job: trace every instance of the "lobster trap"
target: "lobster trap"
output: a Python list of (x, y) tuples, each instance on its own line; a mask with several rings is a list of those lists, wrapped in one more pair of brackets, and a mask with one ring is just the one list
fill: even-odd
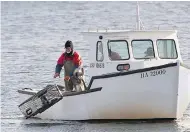
[(41, 113), (52, 106), (63, 98), (62, 93), (60, 89), (57, 85), (47, 85), (45, 88), (38, 92), (34, 95), (22, 103), (18, 106), (20, 110), (25, 116), (27, 118), (29, 118), (38, 114), (39, 113)]

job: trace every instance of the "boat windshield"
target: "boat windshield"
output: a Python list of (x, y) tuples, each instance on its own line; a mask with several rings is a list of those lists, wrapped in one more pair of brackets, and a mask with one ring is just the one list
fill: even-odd
[(128, 42), (125, 40), (110, 40), (108, 43), (108, 50), (109, 58), (112, 60), (128, 60), (130, 58), (129, 53), (128, 46)]
[(161, 40), (157, 40), (157, 44), (158, 54), (159, 58), (164, 59), (175, 59), (179, 56), (177, 56), (176, 45), (174, 40), (164, 39), (159, 39)]
[(155, 58), (155, 55), (154, 51), (153, 44), (152, 40), (133, 40), (132, 43), (132, 47), (133, 55), (135, 59), (144, 59), (151, 58)]

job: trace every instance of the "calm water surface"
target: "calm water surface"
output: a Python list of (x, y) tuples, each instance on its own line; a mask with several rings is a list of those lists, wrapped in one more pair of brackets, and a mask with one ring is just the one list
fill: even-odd
[[(95, 29), (99, 28), (122, 29), (135, 29), (135, 24), (136, 2), (1, 2), (1, 75), (2, 79), (1, 84), (1, 130), (4, 132), (37, 132), (68, 132), (72, 131), (85, 132), (93, 131), (92, 132), (148, 132), (175, 132), (190, 131), (190, 107), (185, 113), (182, 119), (175, 121), (155, 121), (151, 122), (141, 121), (104, 121), (100, 122), (96, 121), (90, 122), (63, 121), (31, 119), (25, 120), (18, 109), (19, 97), (17, 90), (24, 87), (36, 88), (40, 88), (48, 84), (54, 82), (52, 78), (57, 58), (59, 57), (64, 48), (64, 42), (69, 39), (74, 41), (75, 48), (80, 53), (84, 61), (85, 70), (87, 70), (89, 45), (84, 41), (80, 32), (86, 31), (90, 28)], [(180, 45), (181, 52), (184, 62), (190, 66), (190, 6), (190, 2), (140, 2), (140, 10), (141, 18), (146, 29), (157, 29), (159, 25), (161, 29), (177, 29)]]

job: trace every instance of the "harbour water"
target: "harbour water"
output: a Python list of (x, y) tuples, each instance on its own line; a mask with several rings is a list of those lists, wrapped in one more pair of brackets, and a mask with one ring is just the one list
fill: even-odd
[[(85, 70), (88, 70), (88, 55), (89, 45), (82, 37), (81, 32), (90, 29), (128, 29), (132, 30), (135, 29), (136, 13), (136, 2), (66, 2), (32, 2), (1, 2), (1, 86), (1, 132), (37, 132), (68, 132), (72, 131), (85, 132), (125, 132), (186, 132), (190, 131), (190, 106), (186, 111), (183, 118), (175, 121), (128, 121), (124, 120), (116, 121), (92, 121), (86, 122), (66, 121), (31, 119), (24, 119), (18, 108), (19, 102), (19, 96), (17, 92), (18, 89), (26, 87), (39, 89), (54, 81), (53, 76), (57, 58), (60, 56), (64, 49), (64, 44), (66, 40), (72, 40), (74, 43), (74, 47), (82, 56)], [(182, 57), (185, 63), (190, 66), (190, 2), (139, 2), (141, 19), (144, 25), (145, 29), (168, 29), (174, 29), (178, 30), (178, 35)]]

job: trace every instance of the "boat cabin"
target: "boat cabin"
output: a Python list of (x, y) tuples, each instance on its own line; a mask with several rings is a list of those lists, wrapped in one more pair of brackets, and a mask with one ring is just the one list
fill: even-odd
[(168, 30), (160, 31), (162, 30), (148, 31), (118, 31), (120, 30), (114, 31), (109, 31), (97, 31), (83, 32), (84, 39), (88, 41), (90, 48), (88, 55), (89, 59), (89, 64), (88, 75), (91, 76), (99, 75), (116, 72), (133, 70), (137, 69), (141, 69), (149, 67), (175, 62), (178, 60), (182, 62), (178, 41), (177, 34), (177, 30)]

